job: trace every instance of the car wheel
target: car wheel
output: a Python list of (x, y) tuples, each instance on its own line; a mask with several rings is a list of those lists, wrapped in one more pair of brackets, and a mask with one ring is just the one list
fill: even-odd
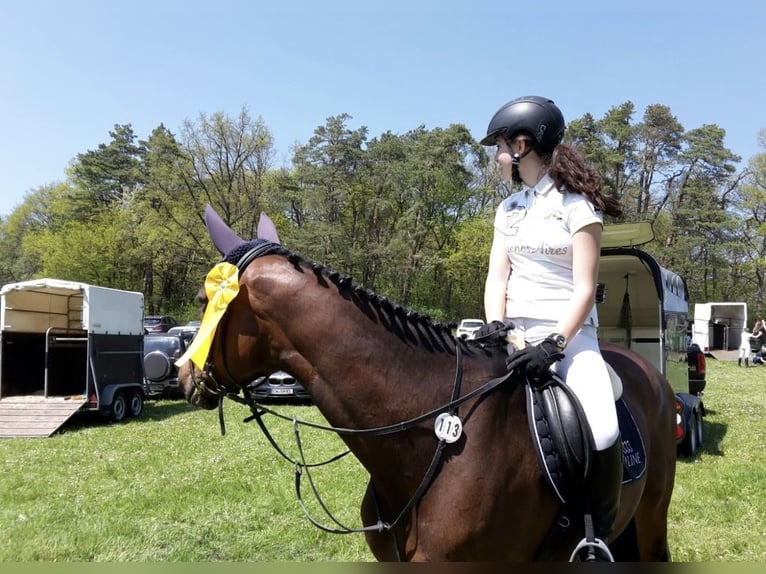
[(702, 447), (704, 443), (703, 423), (702, 412), (698, 410), (695, 414), (695, 418), (697, 419), (697, 441), (698, 447)]
[(125, 418), (127, 410), (126, 398), (122, 391), (117, 391), (114, 396), (110, 409), (110, 413), (112, 421), (119, 422)]
[(127, 412), (128, 416), (132, 417), (136, 417), (140, 416), (143, 410), (144, 403), (143, 396), (141, 392), (137, 390), (133, 390), (130, 394), (127, 406)]

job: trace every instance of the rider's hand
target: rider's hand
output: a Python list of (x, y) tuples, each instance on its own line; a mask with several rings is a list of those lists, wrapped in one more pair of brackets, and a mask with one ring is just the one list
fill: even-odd
[(487, 324), (481, 326), (474, 334), (474, 340), (496, 339), (505, 338), (508, 332), (514, 328), (514, 326), (511, 322), (505, 323), (501, 321), (495, 320)]
[(540, 383), (545, 382), (550, 373), (550, 368), (554, 363), (563, 359), (565, 355), (560, 350), (556, 343), (551, 339), (545, 339), (539, 344), (525, 347), (510, 354), (506, 362), (508, 371), (515, 370), (526, 375), (531, 382), (536, 383)]

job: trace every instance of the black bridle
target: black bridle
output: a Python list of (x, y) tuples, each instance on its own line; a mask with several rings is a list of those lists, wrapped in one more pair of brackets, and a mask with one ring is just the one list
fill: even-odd
[[(197, 393), (206, 393), (217, 398), (218, 402), (219, 422), (222, 435), (225, 435), (225, 424), (223, 414), (223, 400), (227, 395), (237, 401), (238, 391), (232, 392), (226, 386), (219, 383), (213, 373), (213, 347), (217, 341), (221, 340), (219, 344), (222, 360), (221, 365), (227, 379), (236, 386), (241, 387), (230, 373), (225, 361), (224, 343), (223, 342), (225, 335), (217, 336), (223, 331), (222, 326), (228, 315), (226, 311), (221, 318), (215, 332), (211, 346), (205, 361), (202, 380), (195, 376), (196, 370), (193, 364), (190, 368), (190, 377)], [(240, 276), (248, 265), (255, 259), (268, 254), (287, 251), (278, 243), (265, 240), (256, 240), (239, 246), (222, 258), (219, 262), (225, 261), (236, 265)], [(214, 386), (210, 386), (207, 382), (212, 382)]]
[[(309, 469), (334, 462), (348, 455), (351, 451), (346, 451), (319, 463), (307, 464), (300, 435), (300, 427), (303, 426), (348, 436), (383, 436), (406, 431), (443, 413), (457, 416), (458, 407), (470, 400), (484, 396), (511, 379), (516, 373), (510, 372), (490, 380), (473, 390), (461, 396), (463, 365), (463, 357), (460, 343), (455, 345), (456, 353), (456, 369), (451, 398), (448, 402), (412, 418), (393, 424), (374, 428), (358, 429), (330, 426), (290, 417), (269, 408), (258, 402), (252, 393), (245, 388), (241, 389), (242, 393), (229, 391), (217, 382), (210, 371), (206, 371), (205, 377), (213, 381), (217, 386), (213, 389), (202, 381), (205, 391), (217, 396), (219, 401), (219, 419), (222, 434), (225, 434), (222, 408), (224, 396), (251, 409), (251, 415), (245, 418), (244, 422), (256, 421), (264, 435), (278, 454), (295, 466), (295, 485), (298, 501), (307, 519), (321, 530), (337, 534), (360, 533), (372, 531), (382, 533), (391, 532), (423, 497), (438, 470), (447, 441), (443, 438), (439, 438), (431, 461), (417, 489), (392, 522), (386, 522), (379, 517), (376, 524), (357, 528), (346, 526), (337, 520), (323, 502)], [(264, 414), (271, 414), (278, 418), (292, 422), (299, 455), (299, 460), (291, 458), (276, 442), (264, 421)], [(336, 527), (326, 526), (311, 516), (303, 501), (301, 479), (304, 474), (308, 478), (313, 494), (328, 517), (335, 523)], [(227, 370), (227, 377), (234, 382)]]
[[(406, 431), (443, 413), (456, 416), (459, 407), (470, 400), (484, 396), (508, 381), (516, 374), (512, 371), (488, 381), (475, 389), (461, 396), (463, 369), (462, 342), (455, 342), (456, 368), (451, 397), (448, 402), (412, 418), (393, 424), (375, 428), (357, 429), (329, 426), (288, 417), (259, 403), (252, 392), (237, 382), (226, 365), (223, 327), (227, 316), (226, 312), (218, 326), (200, 378), (196, 378), (194, 365), (190, 369), (191, 380), (197, 393), (205, 393), (217, 398), (221, 434), (226, 435), (223, 411), (223, 402), (226, 397), (249, 408), (252, 413), (243, 422), (256, 421), (269, 442), (279, 455), (295, 466), (295, 487), (298, 500), (307, 519), (318, 528), (327, 532), (341, 534), (370, 532), (391, 533), (411, 510), (424, 496), (438, 470), (447, 442), (446, 438), (439, 438), (431, 461), (417, 489), (392, 522), (383, 521), (378, 508), (378, 521), (373, 525), (354, 528), (346, 526), (335, 518), (322, 500), (309, 469), (336, 461), (351, 453), (346, 451), (320, 463), (307, 464), (300, 436), (300, 427), (304, 426), (348, 436), (383, 436)], [(263, 419), (264, 414), (270, 414), (293, 423), (295, 437), (300, 459), (296, 460), (287, 455), (279, 446), (268, 429)], [(305, 472), (314, 495), (321, 507), (337, 527), (325, 526), (310, 515), (304, 503), (301, 488), (301, 478)], [(241, 273), (251, 261), (273, 249), (274, 245), (267, 242), (246, 252), (236, 263)], [(213, 373), (213, 351), (215, 347), (221, 356), (220, 367), (229, 382), (239, 388), (233, 392), (217, 380)], [(370, 481), (374, 493), (374, 484)], [(377, 494), (374, 499), (377, 506)]]
[[(201, 378), (197, 378), (196, 374), (196, 370), (193, 364), (190, 368), (190, 377), (195, 389), (195, 393), (204, 393), (214, 396), (218, 402), (218, 411), (219, 423), (222, 435), (226, 435), (225, 423), (223, 412), (223, 402), (225, 397), (229, 397), (236, 402), (245, 403), (242, 397), (239, 396), (239, 391), (232, 391), (226, 386), (219, 383), (213, 373), (213, 347), (220, 339), (219, 348), (221, 357), (221, 367), (227, 379), (241, 389), (241, 385), (237, 384), (226, 364), (223, 341), (225, 337), (225, 330), (221, 328), (228, 314), (225, 312), (219, 324), (210, 349), (207, 356)], [(213, 382), (213, 387), (208, 383)]]

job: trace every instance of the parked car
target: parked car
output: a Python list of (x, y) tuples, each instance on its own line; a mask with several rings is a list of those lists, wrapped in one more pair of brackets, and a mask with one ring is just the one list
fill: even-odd
[(178, 369), (174, 363), (185, 351), (187, 344), (182, 335), (165, 333), (149, 333), (144, 336), (144, 393), (149, 394), (162, 394), (171, 396), (178, 393)]
[(185, 345), (188, 345), (193, 339), (196, 335), (199, 330), (199, 324), (196, 325), (186, 324), (185, 325), (181, 325), (169, 328), (167, 332), (168, 335), (176, 335), (181, 337), (184, 341)]
[(468, 339), (473, 339), (477, 330), (486, 324), (482, 319), (463, 319), (460, 323), (456, 330), (455, 336), (458, 338), (460, 337), (464, 337)]
[(291, 375), (283, 371), (277, 371), (267, 376), (257, 378), (248, 385), (248, 389), (254, 398), (262, 400), (264, 399), (281, 400), (310, 401), (311, 397), (302, 385)]
[(171, 328), (179, 324), (179, 323), (174, 317), (167, 315), (151, 315), (144, 317), (143, 325), (145, 332), (149, 333), (156, 332), (166, 332)]

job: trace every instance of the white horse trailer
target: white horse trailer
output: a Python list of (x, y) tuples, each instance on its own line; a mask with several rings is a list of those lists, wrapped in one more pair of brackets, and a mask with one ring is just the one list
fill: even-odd
[(0, 290), (0, 436), (50, 436), (76, 412), (93, 411), (118, 422), (127, 416), (139, 416), (143, 410), (143, 294), (57, 279), (46, 278), (4, 285)]
[(715, 351), (724, 351), (739, 350), (743, 330), (747, 325), (747, 304), (743, 302), (710, 302), (695, 304), (692, 340), (707, 354), (711, 354)]

